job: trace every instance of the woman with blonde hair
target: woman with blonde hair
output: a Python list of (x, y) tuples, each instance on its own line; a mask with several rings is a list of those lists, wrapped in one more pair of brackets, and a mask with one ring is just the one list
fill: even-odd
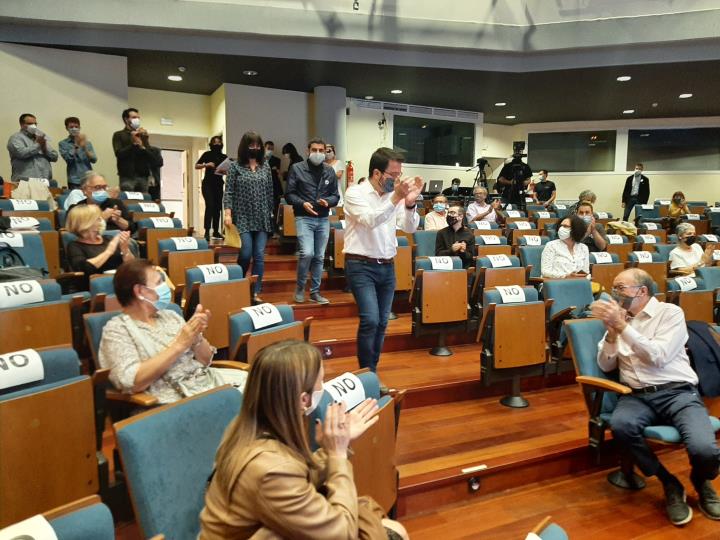
[(316, 408), (323, 395), (323, 369), (321, 355), (317, 348), (305, 342), (290, 340), (267, 346), (255, 358), (247, 382), (239, 415), (228, 428), (216, 456), (216, 470), (205, 497), (205, 506), (201, 513), (201, 540), (263, 538), (277, 538), (319, 540), (406, 538), (406, 532), (399, 523), (385, 519), (377, 503), (366, 497), (358, 498), (348, 457), (348, 445), (377, 421), (377, 402), (369, 398), (347, 414), (344, 404), (329, 404), (324, 422), (316, 421), (316, 438), (322, 449), (311, 453), (304, 417)]
[(66, 227), (68, 231), (76, 235), (77, 239), (69, 243), (66, 250), (68, 265), (72, 271), (82, 272), (88, 277), (93, 274), (98, 274), (116, 270), (122, 263), (133, 259), (134, 257), (130, 249), (130, 231), (121, 231), (111, 238), (103, 236), (106, 224), (98, 204), (77, 205), (67, 216)]

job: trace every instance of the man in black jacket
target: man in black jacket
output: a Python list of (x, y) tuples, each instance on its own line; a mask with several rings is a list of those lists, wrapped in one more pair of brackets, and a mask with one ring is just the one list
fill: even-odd
[(446, 219), (449, 226), (438, 231), (436, 238), (435, 256), (457, 256), (462, 260), (463, 268), (467, 268), (472, 264), (475, 251), (475, 242), (473, 232), (463, 224), (463, 207), (455, 205), (449, 208)]
[(339, 203), (339, 194), (336, 174), (331, 166), (325, 163), (325, 141), (315, 138), (308, 143), (308, 156), (306, 160), (295, 164), (289, 169), (286, 194), (288, 202), (293, 204), (299, 248), (299, 259), (297, 269), (297, 281), (294, 299), (297, 304), (305, 301), (304, 292), (308, 271), (311, 271), (311, 282), (310, 299), (320, 304), (328, 304), (329, 300), (320, 295), (320, 286), (323, 268), (324, 255), (329, 236), (329, 210)]
[(122, 118), (125, 125), (124, 129), (118, 131), (113, 134), (112, 142), (115, 155), (117, 159), (117, 166), (120, 188), (124, 191), (138, 191), (148, 193), (148, 181), (151, 174), (151, 168), (157, 165), (157, 158), (150, 149), (148, 132), (141, 127), (139, 111), (133, 108), (128, 108), (122, 112)]
[(623, 221), (627, 221), (633, 208), (638, 204), (648, 204), (650, 189), (649, 178), (642, 174), (644, 169), (642, 162), (635, 165), (634, 174), (629, 176), (626, 180), (622, 196), (622, 206), (624, 209)]

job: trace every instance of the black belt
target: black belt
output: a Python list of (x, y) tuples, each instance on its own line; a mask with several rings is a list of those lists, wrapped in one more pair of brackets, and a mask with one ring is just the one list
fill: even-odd
[(648, 386), (638, 389), (632, 389), (632, 394), (646, 394), (653, 393), (664, 390), (669, 389), (686, 387), (691, 387), (695, 386), (688, 382), (671, 382), (666, 384)]
[(389, 259), (373, 258), (361, 255), (346, 253), (345, 255), (345, 259), (355, 260), (359, 260), (379, 264), (392, 264), (394, 259)]

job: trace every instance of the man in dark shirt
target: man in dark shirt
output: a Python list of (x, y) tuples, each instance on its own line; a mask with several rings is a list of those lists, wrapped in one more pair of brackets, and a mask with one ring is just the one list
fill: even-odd
[(325, 251), (329, 236), (329, 211), (339, 203), (339, 195), (337, 177), (333, 168), (325, 162), (325, 141), (315, 138), (308, 143), (308, 158), (291, 166), (289, 171), (286, 196), (289, 203), (293, 204), (299, 249), (299, 258), (297, 268), (297, 280), (294, 300), (298, 303), (305, 302), (304, 293), (308, 272), (311, 271), (311, 300), (320, 304), (330, 303), (319, 293)]
[(523, 162), (521, 157), (515, 157), (501, 169), (497, 182), (502, 187), (502, 203), (517, 205), (524, 209), (525, 207), (525, 193), (530, 181), (532, 174), (532, 170), (527, 164)]
[(595, 222), (593, 205), (587, 201), (578, 202), (576, 214), (580, 217), (588, 224), (588, 233), (582, 241), (588, 248), (591, 253), (606, 251), (608, 240), (602, 225)]
[(537, 203), (542, 204), (546, 207), (550, 206), (555, 200), (557, 192), (556, 191), (556, 187), (554, 183), (548, 179), (548, 171), (544, 169), (540, 169), (539, 182), (534, 183), (534, 198)]
[(212, 226), (214, 237), (222, 239), (220, 232), (220, 218), (222, 211), (222, 203), (224, 182), (221, 174), (216, 174), (215, 170), (228, 156), (222, 152), (223, 146), (223, 140), (221, 136), (214, 136), (209, 141), (210, 150), (203, 153), (196, 163), (195, 168), (196, 170), (204, 169), (204, 175), (202, 183), (202, 193), (205, 203), (204, 223), (205, 239), (210, 241), (210, 231)]
[(447, 218), (448, 227), (437, 231), (435, 251), (435, 256), (454, 256), (461, 257), (463, 268), (467, 268), (472, 264), (475, 251), (475, 242), (473, 232), (463, 224), (463, 208), (456, 205), (450, 207), (447, 213)]
[(649, 178), (643, 174), (644, 168), (643, 163), (637, 163), (634, 170), (634, 174), (627, 177), (622, 195), (622, 207), (624, 210), (623, 221), (627, 221), (636, 204), (648, 204), (650, 188)]
[(89, 204), (95, 204), (99, 206), (102, 212), (102, 216), (106, 223), (106, 229), (111, 230), (134, 231), (134, 224), (129, 212), (122, 201), (108, 197), (108, 186), (104, 177), (98, 173), (89, 172), (87, 176), (82, 180), (80, 188), (86, 198), (73, 205), (68, 208), (69, 214), (75, 206)]
[(153, 157), (149, 150), (149, 140), (147, 131), (140, 126), (140, 116), (137, 109), (130, 108), (123, 111), (122, 118), (125, 125), (124, 129), (114, 133), (112, 141), (114, 152), (116, 156), (120, 188), (124, 191), (139, 191), (147, 194), (148, 188), (148, 179), (151, 173), (151, 167), (154, 162)]

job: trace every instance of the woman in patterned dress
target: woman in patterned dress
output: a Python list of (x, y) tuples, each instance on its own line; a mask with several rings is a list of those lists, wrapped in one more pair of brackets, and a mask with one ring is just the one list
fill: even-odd
[(244, 134), (239, 144), (237, 161), (231, 165), (228, 173), (223, 201), (225, 225), (234, 224), (238, 230), (242, 243), (237, 263), (242, 267), (245, 276), (247, 273), (252, 259), (252, 274), (257, 275), (253, 297), (255, 303), (262, 302), (259, 298), (262, 288), (262, 280), (264, 269), (264, 253), (268, 236), (272, 234), (273, 186), (270, 166), (264, 159), (264, 147), (262, 139), (258, 133), (251, 131)]

